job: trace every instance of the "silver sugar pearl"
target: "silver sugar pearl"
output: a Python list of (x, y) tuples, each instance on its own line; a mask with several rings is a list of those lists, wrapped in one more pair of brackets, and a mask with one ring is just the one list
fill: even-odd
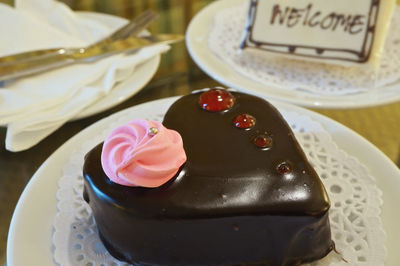
[(157, 134), (158, 133), (158, 129), (155, 127), (150, 127), (148, 130), (148, 135), (153, 136)]

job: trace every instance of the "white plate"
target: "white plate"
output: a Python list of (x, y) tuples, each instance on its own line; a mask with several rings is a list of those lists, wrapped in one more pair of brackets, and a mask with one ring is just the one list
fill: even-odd
[(201, 69), (214, 79), (225, 85), (236, 89), (253, 93), (262, 96), (266, 96), (271, 99), (283, 101), (309, 107), (320, 108), (345, 108), (366, 107), (391, 103), (400, 100), (400, 83), (352, 95), (338, 96), (321, 96), (315, 95), (305, 92), (290, 90), (284, 90), (264, 85), (256, 81), (250, 79), (240, 74), (216, 56), (209, 48), (207, 43), (210, 28), (216, 13), (225, 8), (228, 8), (243, 3), (243, 0), (220, 0), (212, 3), (197, 13), (190, 23), (186, 33), (186, 43), (189, 53), (193, 59)]
[[(100, 112), (110, 108), (126, 100), (138, 92), (149, 82), (156, 72), (160, 63), (160, 55), (157, 55), (138, 66), (134, 72), (129, 78), (118, 84), (103, 98), (83, 110), (78, 116), (74, 117), (74, 120), (84, 118)], [(117, 27), (127, 20), (120, 17), (105, 14), (89, 12), (77, 12), (85, 17), (96, 20), (100, 22), (108, 25)]]
[[(53, 256), (51, 247), (52, 225), (56, 212), (56, 199), (57, 183), (62, 174), (62, 167), (69, 161), (71, 153), (85, 141), (105, 129), (111, 122), (128, 113), (134, 117), (154, 110), (155, 105), (163, 113), (176, 98), (168, 98), (139, 105), (114, 114), (97, 122), (79, 133), (64, 144), (48, 158), (33, 176), (20, 197), (12, 218), (8, 237), (7, 258), (9, 266), (39, 265), (43, 266), (54, 265)], [(400, 170), (382, 152), (359, 135), (340, 124), (326, 117), (299, 107), (282, 103), (273, 103), (279, 108), (305, 115), (322, 124), (339, 147), (350, 155), (357, 157), (361, 163), (368, 167), (372, 176), (376, 177), (377, 185), (382, 189), (384, 202), (382, 211), (383, 225), (386, 232), (388, 232), (387, 241), (388, 257), (386, 265), (397, 265), (400, 260), (400, 254), (398, 250), (400, 235), (400, 214), (397, 210), (400, 199)]]

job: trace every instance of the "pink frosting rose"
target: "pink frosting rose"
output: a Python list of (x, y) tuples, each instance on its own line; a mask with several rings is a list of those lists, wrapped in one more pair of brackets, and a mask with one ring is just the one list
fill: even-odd
[(182, 138), (178, 132), (165, 128), (160, 122), (154, 121), (147, 121), (143, 119), (137, 119), (128, 123), (113, 130), (107, 137), (104, 142), (101, 157), (101, 161), (103, 169), (107, 176), (114, 182), (119, 184), (128, 186), (157, 187), (165, 183), (173, 177), (186, 160), (186, 155), (183, 146)]

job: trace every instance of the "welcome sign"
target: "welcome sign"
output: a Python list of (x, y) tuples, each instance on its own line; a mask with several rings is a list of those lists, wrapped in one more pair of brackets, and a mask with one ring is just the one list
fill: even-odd
[(313, 58), (341, 60), (361, 63), (369, 60), (378, 27), (378, 16), (383, 2), (390, 2), (383, 0), (251, 0), (244, 38), (241, 44), (241, 48), (251, 47), (277, 53), (298, 55)]

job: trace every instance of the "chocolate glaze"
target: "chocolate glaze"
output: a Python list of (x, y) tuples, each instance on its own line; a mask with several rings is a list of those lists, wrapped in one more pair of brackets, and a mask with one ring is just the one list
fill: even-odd
[[(277, 110), (267, 102), (255, 96), (232, 92), (236, 99), (234, 106), (226, 112), (213, 113), (201, 109), (198, 103), (199, 93), (184, 96), (172, 105), (165, 116), (163, 124), (168, 128), (177, 130), (181, 134), (188, 160), (171, 181), (158, 188), (127, 187), (116, 184), (109, 180), (103, 171), (100, 162), (102, 144), (95, 147), (86, 157), (84, 165), (84, 197), (91, 207), (103, 242), (112, 255), (122, 260), (134, 263), (164, 265), (222, 265), (240, 264), (295, 265), (321, 258), (331, 251), (333, 244), (331, 239), (328, 212), (330, 204), (323, 185), (305, 157), (292, 132)], [(257, 124), (249, 130), (235, 128), (232, 122), (233, 118), (242, 113), (248, 113), (256, 118)], [(266, 150), (254, 145), (253, 140), (259, 133), (273, 137), (273, 146)], [(292, 168), (289, 174), (280, 174), (276, 167), (283, 162), (288, 162)]]

